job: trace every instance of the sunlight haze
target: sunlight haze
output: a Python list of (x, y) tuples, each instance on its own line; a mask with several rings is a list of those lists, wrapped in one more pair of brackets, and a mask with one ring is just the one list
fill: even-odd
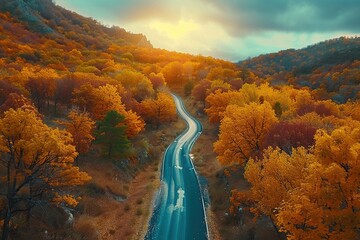
[(131, 32), (145, 34), (154, 47), (195, 54), (208, 55), (229, 60), (236, 61), (263, 54), (289, 48), (301, 48), (324, 40), (341, 36), (351, 36), (358, 35), (360, 31), (360, 18), (358, 14), (360, 10), (360, 3), (354, 0), (336, 1), (312, 1), (308, 0), (294, 1), (275, 0), (270, 2), (262, 0), (247, 0), (241, 1), (227, 0), (223, 1), (209, 0), (173, 0), (169, 1), (161, 0), (148, 1), (144, 0), (109, 0), (105, 1), (101, 0), (57, 0), (56, 3), (68, 9), (93, 18), (104, 24), (120, 26)]

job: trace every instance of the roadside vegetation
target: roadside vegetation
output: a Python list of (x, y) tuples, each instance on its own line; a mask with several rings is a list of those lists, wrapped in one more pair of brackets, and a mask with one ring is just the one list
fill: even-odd
[[(41, 0), (38, 8), (26, 2), (11, 0), (0, 6), (0, 217), (2, 239), (96, 239), (138, 239), (144, 236), (151, 211), (153, 197), (159, 186), (159, 177), (162, 155), (168, 144), (185, 128), (185, 124), (177, 117), (175, 105), (169, 92), (175, 92), (184, 98), (193, 115), (202, 121), (204, 130), (193, 150), (195, 165), (207, 183), (203, 190), (209, 196), (208, 215), (211, 233), (214, 239), (231, 239), (238, 238), (261, 239), (265, 236), (274, 239), (354, 239), (359, 238), (360, 123), (358, 38), (339, 38), (297, 51), (286, 51), (256, 58), (237, 64), (215, 58), (179, 53), (153, 48), (144, 35), (129, 33), (118, 27), (106, 27), (95, 21), (64, 9), (47, 0)], [(283, 64), (288, 57), (294, 59), (289, 66)], [(330, 49), (328, 53), (318, 55), (325, 49)], [(338, 52), (342, 57), (334, 60)]]

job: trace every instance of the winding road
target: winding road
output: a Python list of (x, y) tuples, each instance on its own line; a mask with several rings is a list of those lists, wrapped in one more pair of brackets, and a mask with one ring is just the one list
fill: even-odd
[(208, 229), (205, 212), (203, 196), (201, 191), (197, 174), (191, 159), (190, 151), (194, 143), (201, 133), (202, 129), (201, 123), (189, 114), (186, 110), (180, 97), (173, 95), (176, 105), (178, 113), (187, 123), (187, 129), (172, 142), (167, 149), (164, 155), (162, 172), (161, 176), (162, 184), (156, 199), (154, 209), (145, 238), (147, 240), (199, 240), (208, 239)]

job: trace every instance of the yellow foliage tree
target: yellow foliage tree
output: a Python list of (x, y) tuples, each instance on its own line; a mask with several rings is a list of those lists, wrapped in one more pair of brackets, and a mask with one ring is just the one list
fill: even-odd
[(345, 116), (349, 116), (355, 120), (356, 120), (360, 121), (360, 100), (353, 102), (348, 101), (347, 103), (343, 105), (343, 113)]
[(288, 192), (299, 186), (307, 175), (309, 167), (314, 161), (314, 157), (308, 154), (308, 151), (302, 147), (297, 148), (299, 149), (294, 149), (291, 156), (277, 148), (275, 149), (270, 148), (266, 150), (263, 156), (263, 159), (257, 161), (252, 159), (247, 163), (244, 176), (252, 186), (248, 197), (254, 201), (258, 211), (270, 217), (273, 222), (275, 222), (277, 210), (283, 200), (288, 198)]
[(242, 107), (235, 105), (229, 105), (226, 109), (225, 117), (222, 120), (220, 126), (220, 132), (218, 141), (214, 143), (214, 150), (218, 155), (218, 160), (225, 165), (233, 163), (242, 164), (248, 161), (250, 157), (257, 155), (262, 148), (263, 140), (272, 125), (278, 121), (273, 110), (268, 102), (264, 102), (263, 104), (250, 103)]
[[(360, 168), (359, 164), (360, 158), (360, 129), (345, 126), (334, 130), (330, 135), (323, 130), (317, 130), (314, 149), (306, 150), (301, 147), (293, 150), (291, 156), (277, 149), (267, 149), (263, 160), (256, 161), (250, 160), (246, 167), (245, 176), (252, 186), (247, 196), (254, 202), (257, 210), (271, 217), (282, 232), (286, 233), (289, 239), (357, 239), (359, 235), (358, 231), (360, 219), (360, 200), (359, 196), (360, 182)], [(242, 195), (235, 192), (232, 201), (238, 205), (240, 204)]]
[(1, 167), (1, 176), (4, 182), (4, 186), (1, 190), (1, 199), (5, 204), (4, 208), (3, 239), (6, 239), (8, 234), (10, 221), (14, 214), (20, 211), (28, 211), (35, 206), (52, 200), (58, 203), (63, 202), (73, 206), (77, 204), (75, 196), (68, 194), (63, 195), (65, 187), (70, 187), (81, 185), (90, 180), (90, 176), (84, 172), (81, 172), (78, 167), (73, 166), (74, 159), (77, 155), (75, 148), (71, 143), (73, 142), (71, 135), (68, 132), (50, 128), (41, 121), (34, 112), (27, 109), (21, 109), (15, 110), (11, 109), (4, 113), (4, 117), (0, 121), (0, 152), (2, 164)]
[(314, 150), (312, 154), (316, 159), (308, 176), (299, 187), (290, 192), (289, 200), (282, 204), (278, 216), (278, 223), (282, 230), (288, 234), (289, 239), (357, 239), (359, 235), (358, 231), (360, 219), (360, 200), (359, 196), (360, 182), (360, 128), (341, 127), (341, 128), (334, 130), (330, 135), (320, 129), (315, 137), (316, 142)]
[(131, 110), (127, 111), (124, 105), (121, 101), (121, 98), (115, 86), (108, 84), (98, 88), (94, 90), (93, 99), (93, 107), (91, 111), (95, 119), (99, 120), (103, 119), (108, 112), (113, 110), (125, 116), (125, 121), (122, 123), (127, 126), (126, 131), (128, 137), (132, 137), (144, 130), (145, 124), (141, 117)]
[(101, 120), (105, 117), (106, 113), (112, 110), (119, 112), (117, 113), (121, 113), (125, 112), (125, 106), (122, 104), (120, 95), (119, 94), (116, 87), (112, 85), (108, 84), (104, 85), (106, 86), (101, 86), (97, 88), (94, 89), (92, 99), (93, 105), (90, 111), (95, 119), (97, 120)]
[(124, 70), (115, 76), (115, 79), (119, 81), (131, 94), (133, 98), (134, 98), (138, 101), (144, 100), (145, 98), (150, 97), (154, 94), (154, 91), (152, 82), (144, 75), (142, 73), (130, 70)]

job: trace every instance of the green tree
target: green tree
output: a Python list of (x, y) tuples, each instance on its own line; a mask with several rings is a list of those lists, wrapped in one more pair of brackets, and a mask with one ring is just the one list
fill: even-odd
[(95, 142), (106, 147), (108, 156), (110, 157), (112, 153), (116, 152), (117, 153), (124, 153), (129, 147), (129, 141), (126, 135), (126, 126), (120, 124), (124, 122), (125, 118), (124, 116), (120, 114), (116, 111), (109, 111), (106, 115), (103, 121), (99, 121), (99, 128), (96, 132), (96, 138)]

